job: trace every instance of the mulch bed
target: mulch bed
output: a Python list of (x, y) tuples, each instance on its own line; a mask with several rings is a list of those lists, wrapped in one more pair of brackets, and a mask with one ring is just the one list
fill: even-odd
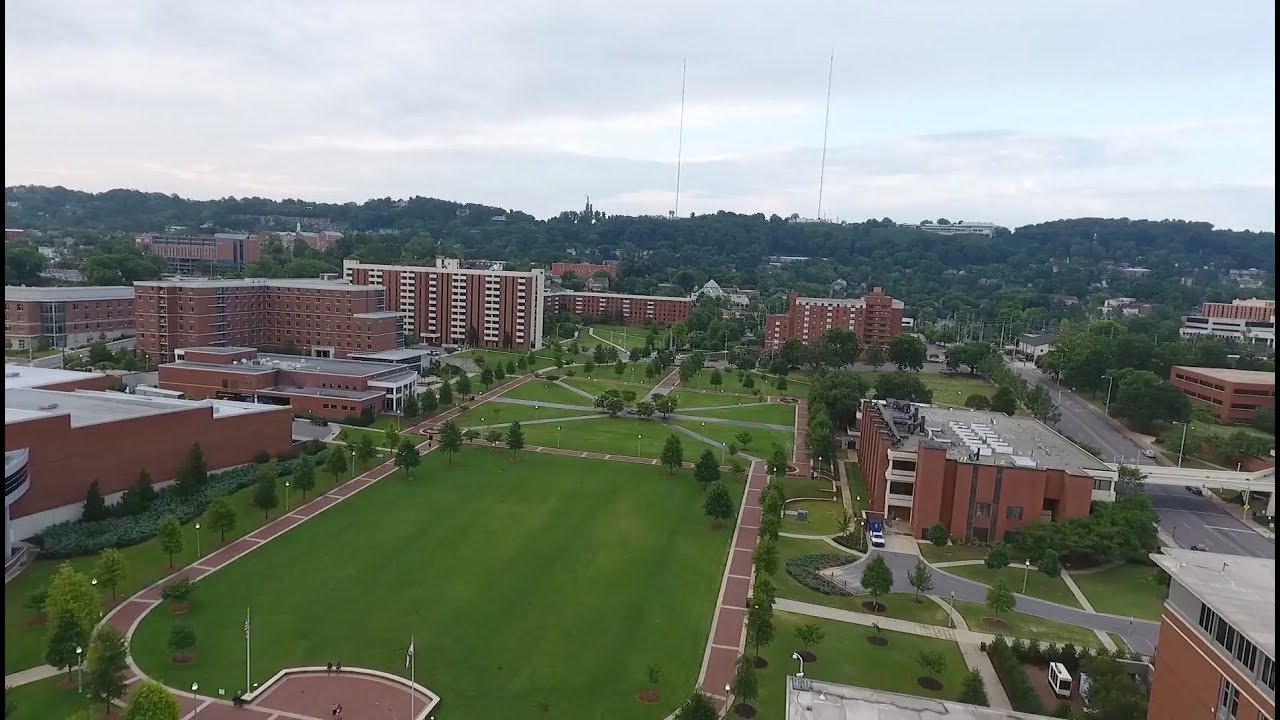
[(757, 714), (757, 710), (752, 705), (745, 703), (739, 703), (734, 706), (734, 713), (737, 717), (744, 718), (752, 718)]
[(804, 662), (808, 663), (812, 663), (816, 662), (818, 658), (814, 652), (810, 651), (803, 651), (799, 653), (804, 661)]
[(191, 605), (188, 603), (175, 603), (169, 606), (169, 613), (172, 615), (186, 615), (191, 609)]
[(195, 654), (190, 652), (177, 654), (171, 656), (171, 663), (175, 665), (185, 665), (194, 662), (195, 658)]
[(871, 601), (864, 601), (861, 605), (867, 612), (877, 614), (883, 613), (887, 611), (887, 606), (882, 603)]
[(917, 677), (917, 682), (920, 687), (932, 691), (937, 691), (942, 689), (943, 687), (942, 683), (936, 679), (931, 677), (922, 677)]
[(888, 639), (882, 636), (868, 635), (866, 638), (867, 642), (878, 647), (883, 647), (888, 645)]
[(65, 678), (56, 683), (56, 688), (60, 690), (68, 690), (77, 687), (77, 681), (73, 678), (69, 679)]
[(768, 660), (758, 656), (753, 659), (753, 665), (755, 669), (765, 669), (768, 665)]
[(28, 628), (37, 628), (44, 627), (47, 623), (47, 619), (41, 615), (37, 617), (32, 617), (25, 621), (24, 625)]
[(647, 689), (639, 692), (637, 695), (638, 700), (643, 703), (650, 704), (661, 702), (661, 695), (657, 690)]
[(991, 628), (998, 629), (1006, 627), (1007, 623), (1003, 619), (988, 617), (981, 618), (981, 623), (985, 626)]

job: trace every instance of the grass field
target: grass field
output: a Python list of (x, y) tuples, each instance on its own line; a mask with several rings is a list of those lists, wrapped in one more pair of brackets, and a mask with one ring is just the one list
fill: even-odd
[(785, 515), (781, 524), (781, 532), (814, 535), (833, 535), (842, 531), (836, 518), (843, 505), (837, 500), (797, 500), (786, 504), (786, 511), (803, 510), (808, 511), (808, 521), (802, 523), (793, 516)]
[(515, 399), (590, 407), (591, 399), (574, 392), (551, 381), (543, 380), (531, 380), (502, 394), (500, 397)]
[(761, 399), (755, 397), (694, 390), (686, 390), (677, 388), (669, 393), (678, 400), (677, 412), (694, 408), (709, 407), (734, 406), (740, 403), (757, 402)]
[(514, 422), (523, 422), (541, 419), (592, 416), (593, 412), (589, 410), (571, 410), (560, 408), (550, 408), (491, 401), (474, 407), (455, 418), (455, 422), (463, 428), (485, 425), (508, 424)]
[[(46, 628), (31, 628), (26, 625), (32, 614), (23, 607), (25, 597), (47, 584), (62, 560), (42, 560), (34, 563), (5, 586), (5, 670), (7, 674), (43, 664)], [(126, 566), (125, 578), (117, 590), (117, 600), (127, 597), (143, 587), (171, 573), (166, 555), (160, 550), (158, 540), (154, 539), (122, 550)], [(262, 512), (251, 506), (253, 488), (249, 487), (229, 497), (236, 514), (236, 529), (227, 535), (227, 542), (251, 533), (264, 523)], [(174, 557), (175, 565), (181, 567), (196, 559), (195, 532), (191, 523), (184, 527), (184, 549)], [(223, 544), (218, 535), (207, 529), (209, 519), (203, 516), (200, 520), (205, 527), (200, 536), (202, 553), (208, 553)], [(88, 556), (68, 560), (78, 570), (91, 576), (98, 556)], [(333, 486), (333, 477), (324, 471), (318, 470), (316, 491), (322, 492)], [(112, 604), (109, 589), (103, 588), (107, 608)], [(299, 497), (293, 492), (292, 501), (296, 507)], [(272, 513), (273, 518), (285, 511), (281, 508)], [(283, 505), (283, 482), (287, 477), (281, 479), (281, 500)]]
[(791, 426), (795, 424), (795, 409), (792, 405), (780, 403), (758, 403), (748, 404), (744, 403), (741, 407), (704, 410), (699, 411), (695, 409), (689, 413), (704, 417), (713, 417), (733, 420)]
[[(617, 417), (613, 418), (601, 417), (600, 419), (581, 421), (569, 421), (559, 426), (549, 423), (528, 426), (524, 428), (526, 444), (631, 456), (658, 458), (668, 436), (676, 434), (682, 444), (685, 461), (692, 462), (705, 450), (710, 449), (719, 457), (720, 450), (663, 426), (656, 422), (638, 419)], [(556, 427), (561, 427), (558, 446)]]
[(616, 380), (616, 375), (610, 369), (608, 374), (597, 372), (595, 378), (587, 378), (580, 375), (572, 378), (563, 379), (564, 383), (589, 393), (593, 396), (603, 394), (606, 390), (629, 391), (636, 393), (637, 399), (645, 397), (654, 384), (640, 383)]
[(790, 458), (793, 436), (790, 432), (770, 430), (725, 423), (707, 422), (680, 419), (668, 421), (675, 424), (727, 445), (737, 442), (736, 437), (738, 433), (745, 432), (751, 435), (751, 442), (746, 446), (739, 445), (740, 451), (765, 460), (772, 452), (774, 443), (784, 448)]
[[(712, 369), (705, 368), (689, 379), (681, 381), (679, 387), (687, 389), (697, 389), (729, 395), (735, 394), (752, 395), (752, 389), (744, 387), (738, 376), (737, 370), (721, 370), (721, 376), (722, 384), (718, 387), (711, 383)], [(754, 388), (761, 389), (761, 384), (758, 379), (753, 378)]]
[[(918, 373), (922, 381), (934, 391), (933, 403), (944, 405), (963, 406), (965, 399), (972, 394), (980, 394), (989, 397), (997, 390), (995, 386), (978, 377), (959, 374), (954, 376), (936, 373)], [(888, 371), (879, 372), (859, 372), (870, 388), (874, 388), (876, 379), (881, 374)]]
[(383, 447), (386, 442), (385, 430), (350, 426), (342, 426), (338, 434), (334, 439), (344, 443), (351, 443), (361, 436), (366, 435), (372, 439), (376, 447)]
[[(486, 367), (493, 368), (499, 362), (503, 364), (504, 370), (507, 362), (515, 363), (519, 358), (525, 356), (521, 353), (493, 350), (474, 349), (448, 355), (449, 358), (464, 358), (476, 361), (483, 359), (484, 363), (476, 362), (482, 368)], [(554, 367), (555, 363), (553, 358), (536, 352), (534, 357), (535, 363), (533, 370), (539, 370), (550, 367)], [(517, 366), (517, 373), (521, 372)]]
[(855, 518), (860, 517), (860, 513), (869, 507), (870, 501), (861, 472), (860, 467), (856, 462), (846, 462), (844, 464), (850, 499), (853, 505)]
[(1168, 589), (1155, 580), (1156, 568), (1152, 566), (1132, 563), (1097, 572), (1075, 574), (1071, 576), (1081, 591), (1098, 612), (1155, 620), (1159, 620)]
[[(414, 478), (387, 479), (200, 582), (187, 617), (199, 639), (195, 664), (172, 667), (165, 644), (173, 620), (163, 612), (151, 613), (140, 625), (133, 644), (136, 660), (149, 675), (180, 688), (196, 680), (211, 687), (239, 688), (243, 681), (245, 590), (252, 587), (255, 680), (263, 680), (280, 668), (341, 658), (344, 663), (401, 674), (409, 636), (415, 636), (419, 679), (448, 700), (451, 715), (470, 718), (551, 717), (653, 718), (673, 710), (696, 678), (731, 530), (711, 530), (702, 513), (702, 492), (686, 470), (671, 476), (659, 468), (528, 453), (515, 464), (508, 453), (467, 448), (449, 464), (437, 452), (428, 456)], [(661, 706), (646, 706), (635, 701), (650, 663), (663, 668)]]
[(839, 498), (838, 492), (832, 492), (830, 483), (824, 480), (788, 477), (784, 477), (780, 480), (786, 499), (805, 498)]
[[(13, 701), (15, 707), (12, 714), (6, 713), (6, 720), (63, 720), (82, 710), (90, 709), (86, 697), (78, 693), (77, 686), (61, 689), (56, 686), (65, 679), (65, 675), (58, 676), (6, 690), (6, 698)], [(91, 709), (94, 719), (102, 717), (102, 705), (94, 705)]]
[[(643, 346), (650, 330), (644, 327), (601, 324), (594, 324), (589, 326), (596, 334), (628, 349), (637, 346)], [(664, 328), (656, 328), (658, 338), (655, 344), (659, 347), (664, 347), (670, 332)], [(599, 339), (589, 336), (585, 331), (580, 338), (580, 343), (589, 344), (592, 348)]]
[[(1046, 600), (1079, 609), (1079, 604), (1061, 577), (1051, 578), (1036, 569), (1034, 565), (1027, 572), (1021, 563), (1015, 563), (998, 570), (993, 570), (983, 565), (968, 565), (945, 568), (946, 572), (988, 585), (992, 585), (1000, 579), (1014, 592)], [(1025, 594), (1023, 590), (1024, 573), (1027, 581)]]
[[(759, 697), (753, 704), (759, 711), (758, 720), (783, 720), (785, 709), (785, 675), (794, 675), (798, 668), (791, 655), (804, 647), (795, 638), (795, 629), (803, 624), (816, 624), (824, 634), (823, 643), (809, 649), (817, 655), (817, 661), (805, 663), (805, 676), (810, 679), (861, 686), (886, 691), (951, 700), (958, 696), (966, 667), (958, 646), (953, 642), (887, 631), (882, 635), (890, 641), (886, 647), (874, 647), (865, 638), (874, 632), (868, 627), (777, 611), (775, 615), (776, 638), (772, 644), (761, 650), (761, 655), (769, 661), (768, 667), (758, 671)], [(926, 690), (918, 685), (916, 679), (924, 674), (916, 662), (916, 658), (923, 650), (942, 653), (947, 668), (938, 678), (943, 686), (938, 692)]]
[(950, 545), (939, 547), (931, 543), (919, 543), (921, 554), (930, 563), (971, 560), (981, 560), (986, 557), (988, 550), (987, 546), (975, 545)]
[(999, 618), (1004, 623), (995, 627), (983, 622), (984, 618), (994, 617), (995, 613), (981, 604), (956, 600), (953, 605), (965, 620), (971, 630), (1002, 635), (1008, 638), (1032, 639), (1057, 643), (1071, 642), (1077, 646), (1100, 647), (1101, 643), (1092, 631), (1082, 627), (1045, 619), (1017, 612), (1010, 612)]

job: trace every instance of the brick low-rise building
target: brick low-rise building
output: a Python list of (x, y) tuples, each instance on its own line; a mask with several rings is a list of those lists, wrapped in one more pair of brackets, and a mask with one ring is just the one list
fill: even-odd
[(434, 266), (412, 266), (365, 264), (353, 257), (343, 261), (344, 276), (349, 282), (385, 286), (386, 309), (404, 314), (404, 331), (413, 341), (442, 346), (464, 346), (533, 350), (542, 347), (542, 320), (545, 286), (545, 271), (538, 269), (527, 271), (463, 268), (457, 259), (438, 258)]
[(52, 524), (79, 518), (88, 485), (96, 480), (108, 501), (115, 501), (146, 469), (156, 483), (171, 482), (189, 456), (193, 442), (199, 442), (210, 471), (250, 463), (258, 453), (281, 454), (292, 448), (292, 415), (287, 408), (234, 402), (174, 400), (103, 391), (110, 378), (101, 374), (6, 365), (5, 371), (6, 549), (13, 540), (27, 538)]
[(227, 280), (204, 280), (150, 281), (136, 283), (135, 319), (138, 351), (157, 363), (171, 361), (177, 348), (201, 346), (233, 346), (283, 349), (293, 347), (299, 352), (320, 357), (344, 357), (356, 353), (392, 350), (402, 345), (402, 314), (386, 308), (386, 294), (382, 286), (356, 285), (336, 280), (284, 279)]
[(158, 370), (160, 389), (182, 392), (187, 398), (214, 398), (289, 406), (295, 414), (334, 420), (353, 418), (366, 413), (400, 413), (406, 398), (417, 393), (418, 375), (414, 368), (397, 363), (334, 359), (260, 353), (249, 347), (194, 347), (177, 350), (177, 361), (161, 365)]
[(99, 339), (112, 340), (134, 335), (134, 315), (135, 297), (134, 288), (126, 286), (68, 287), (5, 287), (5, 337), (7, 345), (17, 349), (40, 348), (75, 348), (91, 344)]
[(163, 258), (172, 272), (188, 276), (212, 276), (221, 273), (244, 273), (248, 263), (260, 260), (263, 241), (259, 236), (240, 233), (216, 233), (209, 235), (175, 234), (146, 234), (135, 237), (135, 244), (141, 251)]
[(936, 522), (946, 526), (952, 538), (983, 542), (1000, 541), (1007, 532), (1035, 520), (1054, 521), (1088, 516), (1092, 500), (1113, 501), (1116, 471), (1037, 420), (986, 412), (883, 400), (863, 402), (860, 415), (857, 454), (869, 497), (870, 517), (890, 519), (893, 528), (921, 539)]
[(1163, 607), (1148, 706), (1147, 720), (1179, 720), (1202, 717), (1217, 720), (1271, 720), (1276, 717), (1275, 687), (1276, 560), (1166, 548), (1151, 558), (1170, 576), (1168, 597)]
[(874, 287), (871, 293), (857, 299), (803, 297), (794, 292), (790, 293), (786, 313), (766, 315), (764, 347), (767, 351), (778, 351), (788, 340), (797, 340), (806, 344), (815, 342), (830, 329), (853, 330), (864, 345), (886, 345), (902, 332), (904, 304), (885, 294), (881, 287)]
[(1170, 383), (1190, 398), (1192, 402), (1212, 408), (1223, 423), (1247, 422), (1252, 420), (1258, 408), (1275, 408), (1275, 374), (1269, 372), (1219, 368), (1176, 366), (1170, 370)]
[(549, 294), (547, 298), (548, 310), (565, 312), (588, 319), (634, 326), (653, 325), (670, 326), (683, 321), (692, 314), (693, 300), (688, 297), (633, 295), (622, 294), (566, 291)]
[(566, 273), (572, 273), (578, 280), (585, 280), (598, 273), (605, 273), (611, 278), (617, 278), (617, 264), (569, 263), (552, 263), (550, 273), (555, 278), (561, 278)]

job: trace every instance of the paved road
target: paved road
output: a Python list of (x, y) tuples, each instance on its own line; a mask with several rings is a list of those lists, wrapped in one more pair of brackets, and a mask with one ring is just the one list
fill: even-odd
[[(1130, 648), (1147, 655), (1154, 653), (1158, 632), (1158, 623), (1123, 617), (1089, 612), (1018, 594), (1016, 608), (1017, 612), (1097, 630), (1115, 633), (1123, 638)], [(933, 574), (934, 588), (931, 594), (948, 598), (953, 591), (957, 599), (985, 604), (987, 585), (945, 573), (945, 569), (935, 568)], [(919, 557), (912, 554), (879, 551), (894, 574), (894, 592), (914, 593), (908, 581), (908, 576)], [(852, 587), (860, 587), (860, 579), (865, 559), (837, 570), (838, 578)]]
[(1211, 552), (1270, 558), (1276, 558), (1274, 543), (1245, 525), (1238, 517), (1212, 500), (1191, 493), (1182, 488), (1169, 486), (1149, 486), (1147, 491), (1160, 518), (1159, 526), (1178, 545), (1185, 548), (1194, 544), (1202, 546)]
[(1067, 389), (1061, 386), (1029, 363), (1015, 362), (1009, 365), (1012, 370), (1033, 385), (1043, 386), (1058, 405), (1062, 418), (1057, 424), (1058, 430), (1074, 440), (1094, 446), (1100, 451), (1101, 459), (1107, 462), (1124, 462), (1130, 464), (1156, 464), (1142, 454), (1142, 447), (1111, 425), (1099, 410)]

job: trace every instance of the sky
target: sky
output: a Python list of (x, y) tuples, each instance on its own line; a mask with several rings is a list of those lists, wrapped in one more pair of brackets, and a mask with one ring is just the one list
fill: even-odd
[[(1080, 216), (1200, 220), (1235, 229), (1275, 230), (1275, 6), (1264, 0), (1121, 2), (1106, 0), (708, 1), (498, 0), (486, 3), (380, 0), (192, 0), (5, 0), (5, 183), (57, 185), (92, 191), (123, 187), (203, 198), (256, 196), (338, 202), (419, 195), (519, 209), (543, 218), (591, 202), (608, 214), (665, 214), (678, 208), (680, 214), (727, 211), (818, 217), (821, 174), (821, 216), (835, 221), (888, 217), (903, 223), (940, 218), (1017, 225)], [(822, 161), (828, 70), (832, 69), (825, 172)], [(680, 133), (682, 65), (686, 68), (683, 137)]]

